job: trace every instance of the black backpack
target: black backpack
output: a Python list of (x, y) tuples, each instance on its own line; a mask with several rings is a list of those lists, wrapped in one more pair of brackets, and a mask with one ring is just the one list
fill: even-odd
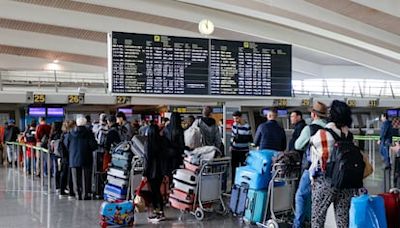
[(363, 187), (363, 179), (365, 164), (362, 154), (360, 150), (353, 142), (351, 133), (346, 137), (342, 132), (340, 137), (331, 129), (326, 129), (333, 137), (335, 139), (335, 143), (333, 151), (331, 152), (330, 159), (329, 163), (327, 165), (326, 176), (331, 178), (331, 183), (333, 188), (340, 189), (355, 189)]

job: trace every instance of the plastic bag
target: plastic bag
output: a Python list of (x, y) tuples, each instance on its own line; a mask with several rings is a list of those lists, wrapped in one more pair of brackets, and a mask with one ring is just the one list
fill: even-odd
[(147, 211), (146, 210), (146, 201), (142, 195), (140, 194), (142, 190), (147, 184), (147, 180), (145, 179), (143, 179), (140, 184), (139, 186), (136, 190), (136, 194), (134, 198), (135, 212), (139, 213)]

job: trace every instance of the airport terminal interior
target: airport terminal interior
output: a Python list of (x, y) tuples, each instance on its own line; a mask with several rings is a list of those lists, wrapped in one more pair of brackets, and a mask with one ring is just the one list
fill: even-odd
[[(315, 174), (305, 175), (314, 201), (316, 179), (324, 181), (325, 166), (315, 159), (312, 145), (308, 151), (310, 130), (304, 135), (307, 139), (302, 148), (290, 143), (298, 130), (297, 111), (301, 112), (306, 126), (324, 119), (333, 122), (335, 114), (343, 118), (347, 113), (351, 121), (344, 124), (353, 136), (353, 142), (364, 156), (364, 164), (370, 164), (373, 170), (363, 179), (363, 185), (370, 197), (400, 186), (400, 94), (400, 2), (395, 0), (149, 0), (0, 0), (0, 227), (118, 227), (122, 226), (155, 227), (293, 227), (347, 227), (336, 222), (333, 204), (327, 210), (326, 221), (318, 224), (302, 210), (301, 225), (296, 225), (298, 210), (297, 190), (303, 186), (304, 160), (311, 174), (314, 163), (321, 166)], [(390, 228), (400, 227), (400, 219), (392, 225), (385, 199), (384, 221)], [(358, 220), (351, 209), (344, 213), (353, 228)], [(276, 145), (284, 137), (283, 147), (270, 147), (264, 141), (272, 139)], [(269, 122), (274, 122), (282, 135), (276, 130), (262, 131)], [(336, 104), (351, 112), (335, 113)], [(289, 155), (290, 150), (299, 157), (295, 163)], [(164, 155), (153, 155), (154, 148), (163, 151)], [(354, 192), (352, 200), (364, 194)], [(160, 187), (160, 192), (151, 190), (152, 186)], [(52, 137), (58, 127), (60, 136)], [(175, 147), (177, 134), (181, 144)], [(396, 213), (400, 218), (400, 202)]]

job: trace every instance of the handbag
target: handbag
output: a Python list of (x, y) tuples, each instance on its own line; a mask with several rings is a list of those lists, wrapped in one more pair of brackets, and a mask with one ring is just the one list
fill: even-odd
[(135, 212), (139, 213), (147, 211), (146, 210), (146, 201), (144, 197), (141, 194), (142, 189), (147, 185), (147, 180), (145, 179), (143, 179), (140, 183), (139, 187), (135, 190), (136, 194), (134, 199), (135, 211)]
[(362, 153), (364, 162), (365, 164), (364, 173), (363, 177), (365, 178), (372, 174), (374, 170), (373, 171), (373, 167), (369, 161), (368, 156), (366, 154)]

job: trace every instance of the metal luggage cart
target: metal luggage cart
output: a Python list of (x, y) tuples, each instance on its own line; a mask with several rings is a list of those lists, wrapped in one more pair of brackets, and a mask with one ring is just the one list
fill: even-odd
[[(197, 174), (197, 183), (195, 193), (195, 199), (193, 203), (193, 210), (189, 212), (198, 220), (203, 220), (206, 212), (215, 212), (221, 214), (226, 214), (228, 211), (226, 207), (223, 199), (222, 190), (222, 184), (224, 176), (227, 172), (230, 166), (231, 157), (225, 157), (223, 158), (217, 158), (207, 161), (202, 161), (199, 170)], [(214, 209), (213, 206), (219, 202), (217, 209)]]
[(300, 177), (300, 171), (301, 167), (299, 162), (296, 166), (290, 168), (291, 172), (288, 172), (288, 165), (281, 163), (275, 163), (272, 168), (272, 177), (269, 183), (268, 192), (268, 198), (266, 203), (266, 207), (263, 222), (261, 223), (257, 223), (258, 227), (274, 228), (278, 228), (280, 223), (289, 223), (293, 222), (294, 208), (293, 204), (296, 191), (297, 183)]

